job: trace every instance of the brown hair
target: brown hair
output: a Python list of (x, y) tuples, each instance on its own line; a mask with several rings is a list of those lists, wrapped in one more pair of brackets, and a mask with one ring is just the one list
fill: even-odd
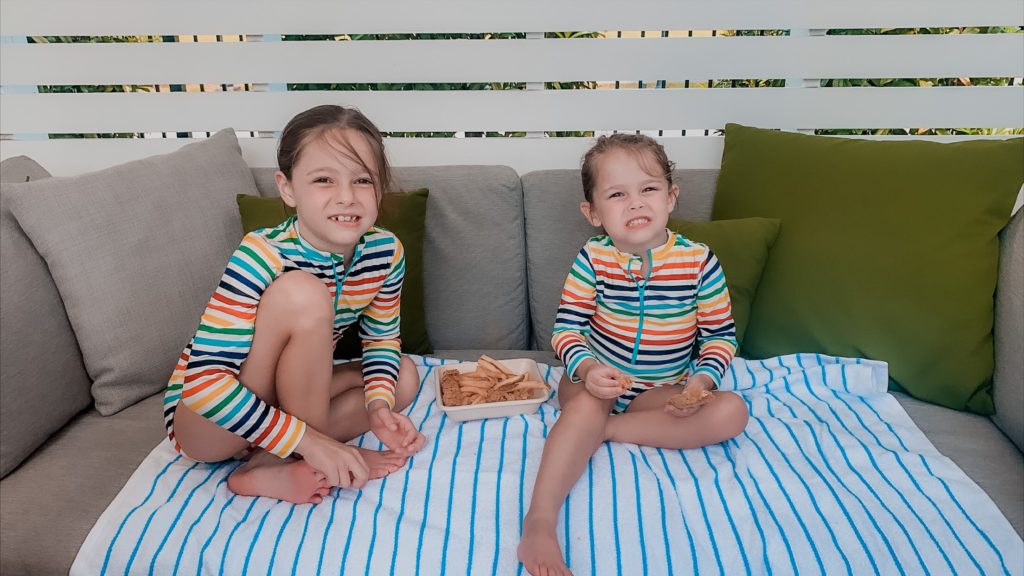
[(381, 134), (377, 127), (358, 110), (335, 105), (320, 105), (300, 113), (291, 119), (285, 127), (280, 136), (277, 152), (278, 167), (290, 182), (292, 175), (292, 170), (306, 144), (315, 138), (322, 137), (335, 130), (352, 129), (364, 135), (373, 155), (372, 159), (361, 158), (350, 142), (342, 140), (345, 154), (357, 162), (374, 176), (375, 186), (379, 202), (382, 195), (390, 190), (391, 182), (391, 171), (384, 148)]
[[(614, 149), (621, 149), (632, 152), (638, 156), (645, 171), (652, 175), (663, 174), (671, 187), (672, 183), (672, 174), (675, 164), (669, 160), (663, 146), (651, 137), (639, 134), (619, 133), (599, 137), (594, 145), (585, 154), (582, 162), (581, 173), (585, 198), (587, 202), (593, 202), (593, 188), (596, 183), (597, 173), (596, 164), (600, 156)], [(648, 170), (651, 159), (657, 164), (656, 170)]]

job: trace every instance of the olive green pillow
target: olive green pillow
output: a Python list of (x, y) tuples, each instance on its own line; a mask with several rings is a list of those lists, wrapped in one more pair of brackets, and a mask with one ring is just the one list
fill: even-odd
[(719, 261), (723, 269), (731, 299), (733, 316), (736, 327), (737, 340), (742, 344), (750, 316), (750, 308), (762, 275), (762, 271), (779, 231), (780, 221), (776, 219), (758, 218), (691, 222), (671, 218), (668, 223), (669, 228), (691, 240), (708, 245)]
[(992, 414), (991, 382), (993, 369), (993, 304), (999, 256), (998, 232), (1008, 223), (1015, 198), (1024, 180), (1024, 138), (943, 144), (923, 141), (890, 142), (794, 134), (728, 124), (713, 218), (776, 217), (785, 223), (770, 254), (751, 311), (750, 326), (743, 343), (744, 354), (757, 359), (801, 351), (882, 360), (889, 364), (890, 383), (918, 398), (952, 408)]
[[(423, 290), (423, 259), (426, 209), (428, 194), (427, 188), (410, 191), (384, 194), (377, 224), (398, 236), (406, 250), (406, 273), (403, 285), (401, 311), (401, 336), (403, 353), (428, 354), (434, 352), (426, 329)], [(259, 197), (248, 195), (238, 195), (237, 200), (243, 228), (246, 233), (261, 228), (275, 226), (296, 212), (278, 197)], [(356, 330), (347, 330), (336, 348), (335, 356), (339, 358), (359, 358), (361, 345)]]

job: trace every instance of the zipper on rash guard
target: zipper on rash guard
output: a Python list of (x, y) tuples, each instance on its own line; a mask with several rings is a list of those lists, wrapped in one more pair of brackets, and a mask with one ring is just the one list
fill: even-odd
[[(643, 285), (636, 279), (631, 270), (627, 270), (631, 279), (633, 280), (637, 287), (639, 292), (639, 317), (637, 331), (630, 362), (631, 365), (635, 365), (637, 358), (641, 341), (641, 336), (643, 331), (645, 298), (645, 289), (654, 266), (652, 258), (652, 250), (648, 249), (648, 256), (649, 268), (645, 276)], [(641, 260), (641, 268), (642, 266), (642, 258)]]

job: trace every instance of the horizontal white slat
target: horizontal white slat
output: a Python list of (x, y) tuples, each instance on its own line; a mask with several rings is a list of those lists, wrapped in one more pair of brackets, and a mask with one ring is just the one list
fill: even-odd
[(722, 127), (728, 122), (784, 128), (975, 127), (1024, 127), (1024, 86), (992, 87), (759, 89), (563, 90), (523, 91), (286, 92), (23, 94), (9, 94), (0, 99), (0, 132), (9, 134), (28, 133), (136, 132), (208, 131), (230, 126), (238, 130), (272, 131), (281, 129), (291, 116), (317, 104), (334, 103), (358, 107), (384, 131), (509, 131), (664, 130)]
[[(566, 168), (577, 169), (583, 154), (595, 141), (591, 138), (387, 138), (385, 145), (393, 166), (426, 166), (468, 164), (475, 165), (509, 165), (522, 174), (533, 170)], [(4, 141), (0, 147), (0, 155), (4, 158), (20, 155), (31, 156), (55, 176), (70, 176), (157, 154), (171, 152), (195, 140), (189, 139), (88, 139), (77, 140)], [(680, 169), (708, 168), (717, 169), (720, 163), (724, 138), (720, 136), (698, 137), (657, 138), (665, 147), (669, 157)], [(276, 167), (276, 138), (239, 138), (243, 154), (250, 167)], [(973, 139), (990, 139), (999, 137), (951, 136), (930, 136), (914, 138), (942, 142), (958, 142)], [(909, 137), (879, 137), (873, 139), (902, 140)]]
[(559, 0), (519, 0), (512, 2), (469, 0), (426, 1), (418, 0), (379, 1), (375, 0), (217, 0), (4, 0), (0, 5), (0, 34), (5, 35), (158, 35), (203, 34), (289, 34), (550, 31), (593, 30), (644, 30), (981, 26), (1024, 25), (1024, 17), (1019, 0), (685, 0)]
[(374, 83), (595, 81), (760, 78), (911, 78), (934, 77), (1024, 77), (1024, 34), (959, 34), (955, 35), (653, 38), (634, 39), (427, 40), (419, 41), (30, 44), (5, 45), (0, 54), (0, 83), (7, 85), (74, 85), (243, 83)]

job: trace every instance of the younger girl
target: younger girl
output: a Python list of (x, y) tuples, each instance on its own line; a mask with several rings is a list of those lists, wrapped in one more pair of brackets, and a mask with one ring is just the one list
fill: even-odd
[(737, 394), (714, 391), (712, 400), (703, 407), (677, 408), (669, 399), (687, 389), (688, 396), (716, 389), (736, 350), (735, 330), (724, 275), (716, 257), (706, 245), (691, 241), (665, 228), (680, 191), (671, 181), (672, 166), (660, 144), (646, 136), (619, 134), (600, 138), (583, 160), (582, 175), (585, 198), (580, 210), (593, 226), (603, 226), (607, 235), (594, 237), (581, 249), (566, 280), (551, 342), (567, 370), (558, 387), (562, 411), (546, 442), (518, 550), (519, 559), (533, 576), (570, 574), (557, 541), (555, 525), (563, 501), (602, 442), (611, 441), (674, 449), (695, 448), (724, 441), (740, 434), (749, 419), (746, 405)]
[[(418, 376), (412, 362), (400, 356), (399, 301), (405, 270), (404, 248), (393, 233), (374, 226), (382, 194), (388, 190), (390, 175), (380, 133), (359, 111), (335, 106), (318, 106), (293, 117), (280, 136), (276, 180), (282, 200), (297, 211), (295, 215), (276, 227), (248, 233), (232, 257), (202, 317), (198, 330), (183, 352), (165, 393), (165, 422), (175, 447), (191, 459), (213, 463), (252, 451), (248, 461), (230, 475), (227, 486), (238, 495), (267, 496), (296, 503), (319, 503), (332, 486), (355, 487), (400, 468), (426, 441), (407, 417), (397, 411), (408, 405), (418, 389)], [(362, 361), (332, 366), (332, 350), (344, 330), (357, 328), (363, 345)], [(381, 452), (358, 448), (343, 443), (370, 429), (390, 450)]]

